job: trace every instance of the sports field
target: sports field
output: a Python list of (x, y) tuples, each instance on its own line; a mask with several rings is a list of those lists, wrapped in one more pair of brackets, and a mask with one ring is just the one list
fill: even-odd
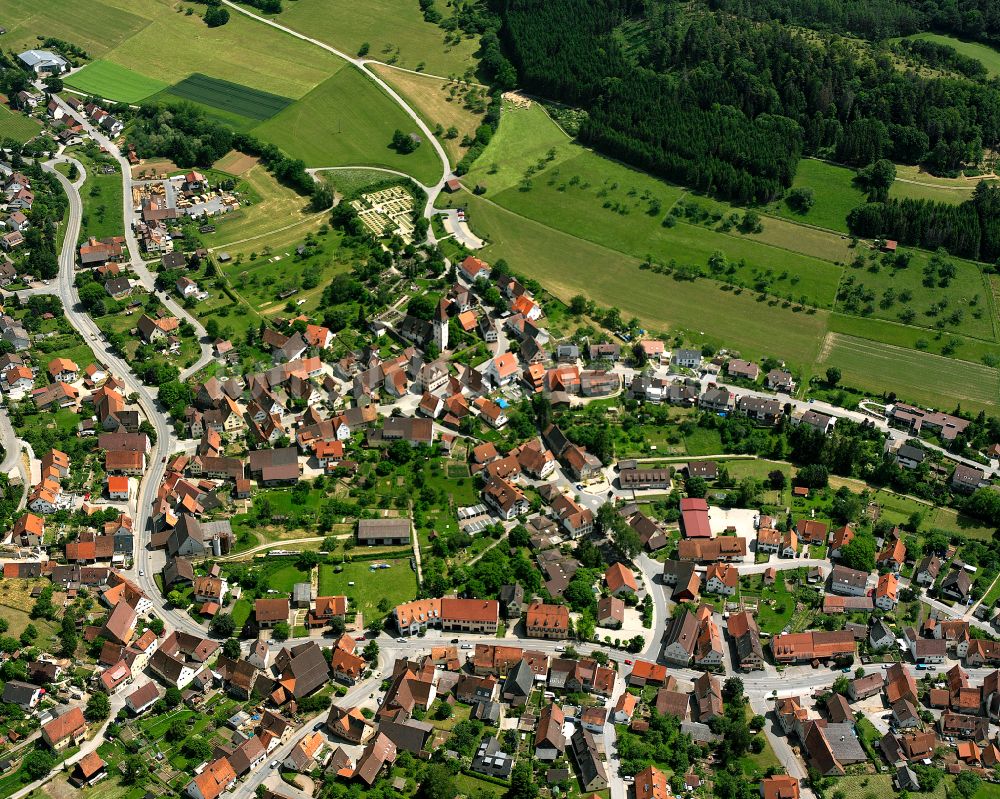
[(379, 65), (370, 65), (371, 69), (391, 86), (417, 111), (432, 130), (439, 123), (445, 131), (454, 126), (458, 134), (453, 138), (441, 137), (440, 140), (453, 167), (461, 159), (467, 150), (460, 145), (464, 136), (473, 138), (484, 114), (465, 107), (464, 98), (466, 92), (480, 93), (480, 89), (456, 82), (407, 72), (391, 67)]
[(403, 171), (425, 184), (434, 184), (441, 176), (440, 164), (431, 145), (424, 141), (414, 152), (403, 155), (390, 148), (393, 131), (398, 128), (406, 133), (417, 132), (416, 124), (375, 84), (354, 66), (347, 66), (322, 83), (297, 102), (255, 128), (253, 132), (261, 138), (274, 143), (294, 157), (303, 159), (308, 166), (364, 165), (381, 167)]
[(959, 402), (965, 410), (995, 409), (1000, 397), (1000, 372), (982, 365), (975, 364), (831, 332), (826, 338), (818, 361), (818, 372), (831, 365), (841, 368), (843, 384), (880, 394), (892, 390), (913, 401), (951, 410)]
[(793, 183), (793, 188), (808, 187), (814, 191), (814, 205), (807, 213), (801, 214), (793, 211), (785, 199), (780, 200), (767, 208), (767, 212), (788, 219), (844, 233), (848, 233), (847, 216), (851, 210), (866, 201), (866, 194), (852, 182), (856, 174), (854, 170), (815, 159), (804, 158), (800, 161)]
[(64, 79), (66, 85), (79, 91), (116, 101), (128, 103), (136, 103), (165, 88), (166, 84), (158, 80), (137, 73), (109, 61), (95, 60), (82, 69)]
[[(424, 20), (417, 3), (410, 0), (369, 0), (363, 4), (347, 0), (296, 0), (285, 4), (279, 19), (280, 23), (333, 46), (352, 56), (357, 54), (363, 42), (369, 44), (368, 58), (391, 62), (408, 69), (417, 69), (423, 66), (424, 71), (444, 77), (459, 75), (475, 67), (474, 55), (478, 46), (477, 39), (458, 35), (458, 43), (446, 43), (446, 32), (437, 25)], [(442, 14), (448, 14), (451, 4), (445, 0), (437, 0), (436, 7)]]
[(0, 138), (10, 138), (23, 143), (37, 135), (41, 131), (41, 126), (37, 121), (9, 108), (5, 105), (0, 105)]

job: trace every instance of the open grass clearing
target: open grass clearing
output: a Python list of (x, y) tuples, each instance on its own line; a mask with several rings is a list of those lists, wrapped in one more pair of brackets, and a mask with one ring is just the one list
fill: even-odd
[[(364, 42), (369, 44), (368, 58), (394, 63), (404, 68), (421, 70), (446, 77), (462, 74), (475, 67), (474, 55), (479, 46), (476, 38), (462, 36), (456, 44), (446, 43), (446, 32), (436, 24), (425, 21), (417, 4), (408, 0), (370, 0), (362, 5), (346, 0), (297, 0), (285, 4), (278, 22), (329, 44), (351, 55), (356, 55)], [(435, 5), (442, 14), (449, 14), (450, 4), (440, 3)]]
[(233, 11), (226, 26), (207, 28), (199, 13), (186, 15), (182, 6), (169, 0), (105, 0), (119, 8), (147, 17), (151, 22), (106, 54), (103, 58), (173, 85), (195, 72), (278, 95), (298, 98), (343, 67), (345, 62), (332, 54)]
[(952, 47), (961, 55), (980, 61), (987, 70), (991, 77), (1000, 76), (1000, 50), (979, 42), (965, 41), (953, 36), (931, 33), (921, 33), (912, 35), (906, 38), (925, 40)]
[(346, 165), (375, 166), (402, 171), (428, 186), (440, 179), (440, 166), (433, 148), (428, 142), (422, 142), (413, 153), (401, 154), (390, 148), (393, 133), (397, 128), (405, 133), (417, 133), (416, 124), (387, 94), (357, 68), (349, 65), (324, 81), (300, 100), (254, 129), (256, 135), (279, 146), (294, 157), (303, 159), (309, 167)]
[(826, 338), (819, 360), (820, 369), (834, 365), (842, 370), (844, 384), (871, 392), (876, 396), (891, 390), (906, 398), (934, 407), (951, 408), (959, 402), (966, 411), (994, 410), (1000, 397), (1000, 376), (996, 370), (983, 365), (961, 361), (831, 332)]
[(41, 132), (41, 126), (38, 121), (8, 107), (0, 104), (0, 139), (9, 138), (22, 143), (26, 142)]
[[(109, 158), (102, 158), (98, 163), (82, 149), (68, 153), (82, 164), (86, 173), (86, 179), (80, 191), (82, 206), (81, 226), (79, 236), (81, 242), (92, 236), (99, 238), (124, 234), (123, 205), (123, 187), (121, 171), (117, 162)], [(107, 174), (101, 172), (101, 167), (110, 168), (114, 171)]]
[[(416, 574), (410, 567), (408, 558), (387, 559), (375, 561), (356, 561), (336, 566), (325, 564), (319, 565), (319, 596), (344, 595), (349, 597), (351, 609), (360, 611), (364, 614), (366, 622), (375, 617), (385, 616), (377, 607), (380, 600), (386, 598), (391, 608), (415, 598), (417, 593)], [(387, 563), (391, 568), (372, 571), (371, 566), (375, 563)]]
[[(876, 799), (895, 799), (899, 795), (892, 783), (892, 775), (888, 773), (866, 775), (853, 775), (837, 778), (834, 789), (843, 793), (847, 799), (864, 799), (873, 795)], [(928, 799), (945, 799), (949, 794), (948, 790), (951, 784), (951, 779), (947, 777), (940, 781), (934, 791), (920, 794)], [(981, 796), (978, 791), (973, 799), (994, 799), (996, 792), (989, 796)]]
[(536, 279), (562, 301), (567, 302), (576, 294), (584, 293), (603, 307), (618, 307), (626, 318), (635, 315), (646, 327), (657, 331), (667, 329), (687, 333), (692, 340), (737, 348), (750, 359), (772, 354), (808, 371), (817, 356), (826, 325), (826, 312), (796, 312), (772, 300), (761, 301), (751, 292), (743, 290), (727, 291), (717, 282), (705, 279), (688, 282), (638, 269), (639, 260), (557, 230), (507, 210), (464, 192), (458, 199), (467, 207), (473, 232), (489, 241), (481, 256), (489, 260), (505, 258), (513, 269)]
[[(253, 237), (262, 236), (286, 226), (313, 220), (319, 223), (322, 217), (308, 211), (306, 199), (291, 189), (278, 183), (262, 164), (256, 164), (241, 176), (246, 188), (258, 199), (252, 204), (230, 212), (213, 220), (217, 232), (203, 235), (202, 239), (206, 246), (215, 248)], [(304, 227), (301, 236), (309, 229)]]
[(117, 3), (100, 0), (46, 0), (42, 3), (35, 0), (6, 0), (3, 4), (3, 24), (8, 29), (3, 38), (4, 49), (18, 52), (39, 46), (39, 37), (53, 37), (63, 39), (85, 49), (90, 57), (99, 57), (148, 25), (149, 21), (138, 6), (135, 13), (116, 7)]
[(488, 101), (484, 89), (455, 81), (407, 72), (387, 66), (372, 65), (371, 69), (397, 91), (420, 115), (432, 130), (439, 123), (445, 131), (454, 126), (458, 134), (453, 138), (441, 137), (441, 142), (453, 167), (462, 158), (466, 150), (461, 145), (462, 137), (474, 138), (476, 130), (484, 115), (484, 111), (474, 111), (468, 107), (465, 98), (467, 93), (483, 96), (483, 109)]
[(852, 209), (865, 202), (866, 194), (853, 183), (855, 170), (815, 159), (804, 158), (799, 163), (791, 188), (811, 188), (814, 194), (814, 205), (807, 213), (801, 214), (793, 210), (784, 198), (767, 207), (767, 212), (797, 222), (801, 222), (844, 233), (848, 233), (847, 216)]
[(138, 73), (109, 61), (97, 60), (87, 65), (81, 70), (63, 79), (66, 85), (83, 93), (102, 97), (119, 102), (136, 103), (165, 88), (167, 84), (153, 78)]
[(259, 158), (242, 153), (236, 150), (232, 150), (214, 164), (214, 168), (231, 174), (237, 176), (241, 176), (248, 172), (259, 163)]

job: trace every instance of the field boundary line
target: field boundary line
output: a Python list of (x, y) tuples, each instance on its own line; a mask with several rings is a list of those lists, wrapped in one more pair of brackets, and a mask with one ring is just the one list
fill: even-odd
[(210, 253), (226, 247), (231, 247), (258, 239), (263, 237), (268, 236), (314, 221), (319, 217), (329, 212), (332, 207), (318, 212), (306, 218), (279, 228), (239, 240), (207, 248)]

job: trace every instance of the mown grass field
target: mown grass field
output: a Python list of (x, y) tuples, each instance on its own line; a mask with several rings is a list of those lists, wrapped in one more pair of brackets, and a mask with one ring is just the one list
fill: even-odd
[(453, 166), (459, 162), (467, 149), (460, 145), (464, 136), (474, 138), (476, 129), (484, 116), (465, 107), (461, 93), (469, 88), (456, 82), (425, 75), (418, 75), (388, 66), (372, 65), (371, 69), (390, 85), (415, 109), (433, 130), (436, 124), (440, 124), (446, 131), (452, 126), (459, 132), (455, 138), (440, 137), (441, 142)]
[(201, 236), (207, 247), (227, 246), (239, 241), (261, 238), (261, 245), (266, 244), (267, 235), (273, 231), (295, 225), (302, 236), (322, 223), (324, 214), (308, 213), (306, 200), (291, 189), (279, 184), (263, 165), (257, 164), (242, 176), (242, 185), (237, 185), (240, 191), (253, 197), (254, 203), (212, 220), (217, 232)]
[(805, 158), (800, 161), (792, 188), (807, 187), (813, 189), (815, 204), (806, 214), (794, 212), (784, 198), (767, 208), (768, 212), (796, 222), (801, 222), (844, 233), (848, 233), (847, 216), (852, 209), (865, 202), (866, 194), (853, 183), (855, 173), (852, 169), (827, 163), (819, 160)]
[[(445, 32), (437, 25), (424, 20), (417, 4), (408, 0), (370, 0), (362, 5), (348, 0), (298, 0), (292, 3), (286, 3), (278, 19), (280, 23), (327, 43), (351, 55), (356, 55), (364, 42), (369, 44), (368, 58), (392, 62), (401, 67), (415, 69), (423, 68), (427, 72), (445, 77), (462, 74), (475, 66), (474, 54), (478, 46), (475, 38), (463, 38), (458, 44), (445, 44)], [(435, 5), (442, 14), (449, 14), (449, 3), (440, 2)]]
[(83, 209), (81, 220), (80, 239), (82, 241), (92, 236), (99, 238), (124, 234), (122, 183), (122, 177), (116, 162), (114, 166), (116, 171), (111, 174), (103, 174), (99, 172), (99, 167), (82, 152), (74, 152), (73, 156), (79, 160), (86, 170), (86, 180), (80, 192)]
[(2, 24), (8, 29), (3, 38), (3, 48), (17, 52), (39, 46), (38, 36), (61, 38), (85, 49), (91, 57), (99, 57), (150, 23), (143, 13), (134, 13), (112, 1), (90, 0), (83, 2), (79, 0), (4, 0)]
[(417, 132), (416, 124), (390, 98), (359, 70), (353, 67), (345, 67), (315, 88), (299, 101), (254, 129), (255, 134), (277, 145), (295, 157), (303, 159), (308, 166), (362, 165), (376, 166), (403, 171), (425, 184), (434, 184), (440, 177), (440, 165), (431, 144), (423, 141), (413, 153), (399, 154), (390, 147), (393, 130), (399, 129), (406, 133)]
[(22, 143), (26, 142), (38, 134), (41, 130), (41, 126), (37, 121), (9, 108), (5, 105), (0, 105), (0, 138), (11, 138)]
[(831, 332), (825, 340), (817, 363), (821, 370), (834, 365), (842, 370), (844, 384), (878, 394), (888, 390), (893, 390), (914, 401), (949, 410), (959, 402), (964, 409), (973, 411), (995, 408), (1000, 397), (1000, 376), (996, 370), (980, 365)]
[(138, 73), (109, 61), (97, 60), (87, 65), (81, 70), (64, 79), (66, 85), (79, 91), (126, 103), (136, 103), (166, 88), (167, 84), (155, 79)]
[(826, 325), (826, 312), (796, 312), (773, 300), (761, 302), (752, 292), (742, 290), (728, 291), (713, 281), (680, 282), (671, 277), (639, 270), (639, 260), (552, 228), (465, 193), (459, 199), (468, 206), (471, 228), (490, 243), (482, 252), (487, 261), (505, 257), (512, 268), (540, 281), (547, 289), (564, 302), (582, 292), (604, 307), (618, 307), (626, 317), (634, 314), (646, 326), (654, 330), (670, 329), (688, 333), (693, 340), (741, 348), (745, 357), (756, 357), (779, 350), (782, 357), (807, 370), (815, 360)]
[(830, 315), (829, 329), (833, 332), (869, 339), (898, 347), (912, 349), (940, 355), (945, 347), (951, 342), (958, 342), (950, 357), (982, 364), (984, 358), (1000, 358), (1000, 344), (954, 335), (938, 335), (926, 329), (897, 322), (834, 313)]
[(1000, 51), (988, 45), (976, 42), (964, 41), (953, 36), (930, 33), (921, 33), (912, 35), (906, 38), (926, 40), (953, 47), (958, 53), (981, 62), (986, 68), (991, 77), (1000, 76)]
[[(376, 561), (359, 561), (343, 564), (340, 572), (335, 571), (337, 567), (326, 564), (319, 565), (319, 596), (344, 595), (349, 597), (351, 609), (361, 611), (367, 620), (385, 615), (377, 609), (378, 601), (384, 597), (392, 607), (415, 598), (417, 591), (416, 576), (407, 558), (387, 558)], [(390, 564), (390, 568), (373, 571), (369, 567), (376, 562)]]
[[(125, 39), (103, 57), (108, 60), (171, 84), (181, 81), (195, 72), (283, 96), (298, 98), (344, 65), (343, 59), (233, 11), (227, 24), (216, 28), (206, 27), (198, 12), (189, 16), (183, 13), (183, 7), (169, 0), (103, 0), (148, 19), (148, 24), (135, 34)], [(93, 4), (88, 2), (76, 13), (77, 17)]]

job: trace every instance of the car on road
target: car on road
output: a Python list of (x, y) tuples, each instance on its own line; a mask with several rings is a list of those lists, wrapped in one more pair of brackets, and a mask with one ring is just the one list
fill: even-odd
[(565, 651), (565, 647), (563, 646), (557, 646), (556, 648), (555, 646), (555, 651), (559, 652), (563, 652)]
[(270, 768), (273, 769), (277, 768), (279, 764), (279, 760), (275, 760), (270, 763)]
[(160, 463), (166, 463), (167, 457), (165, 456), (164, 455)]
[(849, 668), (845, 668), (841, 669), (842, 674), (846, 674), (850, 673), (851, 669)]
[(625, 659), (624, 662), (627, 665), (633, 665), (633, 661), (629, 659)]
[(406, 641), (407, 640), (403, 637), (397, 637), (395, 640), (400, 643), (405, 643)]
[(451, 639), (451, 643), (456, 644), (454, 643), (459, 643), (459, 639), (457, 638), (453, 638), (455, 639)]
[(139, 575), (140, 577), (144, 576), (144, 570), (140, 569), (139, 571)]
[(472, 645), (470, 644), (463, 644), (462, 646), (461, 644), (461, 649), (466, 650), (472, 649)]

